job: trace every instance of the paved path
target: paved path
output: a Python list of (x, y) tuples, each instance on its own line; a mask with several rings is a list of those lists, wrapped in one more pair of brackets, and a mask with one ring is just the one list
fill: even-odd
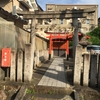
[(64, 67), (63, 58), (55, 58), (53, 62), (51, 64), (46, 72), (38, 84), (39, 85), (44, 86), (48, 86), (61, 87), (66, 87), (65, 71)]

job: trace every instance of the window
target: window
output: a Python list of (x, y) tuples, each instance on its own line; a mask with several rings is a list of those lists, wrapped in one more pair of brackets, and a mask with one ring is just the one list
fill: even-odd
[(86, 24), (90, 24), (90, 20), (88, 18), (86, 21)]
[(48, 11), (52, 11), (52, 8), (48, 8)]
[(63, 19), (60, 19), (60, 24), (63, 24)]

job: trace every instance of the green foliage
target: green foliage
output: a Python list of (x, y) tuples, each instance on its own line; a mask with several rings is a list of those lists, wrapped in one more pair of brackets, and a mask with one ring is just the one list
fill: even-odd
[(34, 95), (35, 94), (35, 90), (27, 89), (26, 94), (33, 94)]
[(34, 94), (35, 94), (35, 90), (32, 90), (31, 93)]
[(33, 100), (34, 98), (34, 96), (32, 96), (31, 99)]
[(73, 45), (72, 41), (69, 41), (69, 46), (72, 46)]
[(92, 44), (99, 45), (100, 45), (100, 26), (96, 28), (92, 31), (86, 34), (90, 36), (89, 42), (92, 42)]
[(82, 96), (82, 100), (84, 100), (84, 96), (82, 94), (81, 98)]
[(31, 90), (29, 89), (27, 89), (26, 94), (30, 94), (31, 92)]
[(52, 93), (52, 91), (50, 91), (47, 93), (51, 95)]

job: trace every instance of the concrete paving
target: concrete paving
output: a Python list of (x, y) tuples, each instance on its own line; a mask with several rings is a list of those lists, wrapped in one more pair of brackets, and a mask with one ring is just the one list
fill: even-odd
[(51, 64), (46, 72), (43, 76), (41, 80), (39, 81), (38, 85), (45, 86), (61, 87), (66, 87), (66, 81), (65, 74), (65, 70), (63, 60), (63, 58), (54, 58), (53, 62)]

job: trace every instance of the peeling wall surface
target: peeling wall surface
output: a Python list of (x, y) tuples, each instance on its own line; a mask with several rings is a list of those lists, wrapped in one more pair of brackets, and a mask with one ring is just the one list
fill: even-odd
[[(30, 33), (24, 30), (23, 30), (20, 28), (16, 26), (15, 26), (13, 22), (8, 22), (5, 20), (1, 18), (0, 19), (0, 48), (7, 47), (14, 49), (15, 49), (19, 48), (24, 49), (25, 45), (26, 44), (30, 43)], [(36, 36), (35, 41), (36, 39), (35, 46), (35, 50), (39, 50), (37, 51), (42, 50), (47, 50), (48, 46), (47, 48), (47, 41), (44, 40)]]
[(20, 48), (22, 49), (26, 46), (24, 45), (30, 42), (30, 33), (29, 33), (24, 30), (20, 29), (20, 28), (15, 26), (13, 22), (8, 22), (5, 20), (1, 18), (0, 19), (0, 48), (6, 47), (13, 48), (13, 49)]
[(35, 48), (35, 50), (39, 50), (37, 51), (42, 50), (47, 50), (48, 46), (47, 48), (47, 41), (45, 41), (42, 39), (38, 37), (36, 37)]

